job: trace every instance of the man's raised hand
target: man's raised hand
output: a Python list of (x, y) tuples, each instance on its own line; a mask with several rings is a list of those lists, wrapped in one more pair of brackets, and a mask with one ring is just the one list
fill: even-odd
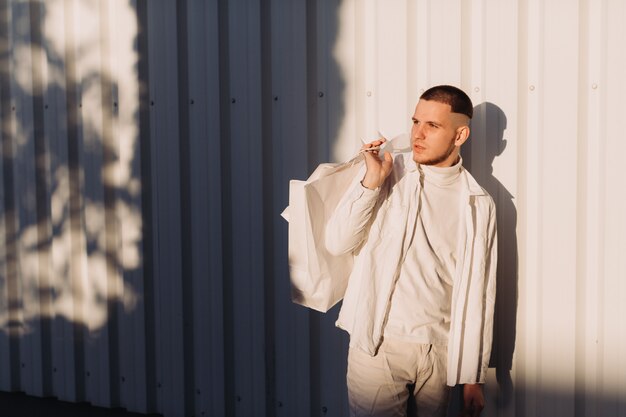
[(386, 140), (382, 138), (364, 145), (361, 150), (364, 154), (367, 169), (362, 184), (365, 187), (371, 189), (376, 189), (382, 184), (392, 171), (393, 163), (393, 159), (390, 153), (386, 152), (382, 160), (380, 159), (379, 154), (380, 148)]

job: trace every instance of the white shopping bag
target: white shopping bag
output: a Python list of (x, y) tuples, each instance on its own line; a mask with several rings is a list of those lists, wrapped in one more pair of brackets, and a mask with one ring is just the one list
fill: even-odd
[(335, 256), (328, 253), (325, 244), (325, 227), (341, 198), (356, 178), (364, 163), (362, 154), (345, 163), (327, 163), (319, 165), (306, 181), (291, 180), (289, 187), (289, 205), (281, 215), (289, 222), (288, 241), (289, 266), (292, 302), (323, 312), (327, 311), (343, 298), (353, 263), (353, 254)]

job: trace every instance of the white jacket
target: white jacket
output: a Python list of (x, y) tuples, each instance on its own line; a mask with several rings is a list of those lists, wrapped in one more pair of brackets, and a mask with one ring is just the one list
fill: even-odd
[[(410, 238), (413, 234), (418, 214), (421, 188), (419, 172), (410, 152), (395, 155), (393, 171), (378, 191), (364, 189), (358, 182), (363, 176), (364, 170), (356, 178), (354, 184), (343, 197), (328, 223), (326, 230), (326, 244), (330, 253), (337, 255), (351, 252), (356, 256), (336, 325), (350, 333), (350, 346), (361, 349), (373, 356), (381, 343), (391, 297)], [(497, 246), (495, 205), (492, 199), (464, 168), (461, 174), (464, 185), (461, 213), (465, 213), (465, 228), (457, 249), (457, 264), (453, 279), (450, 330), (448, 344), (448, 385), (453, 386), (462, 383), (484, 383), (490, 357), (496, 284), (496, 272)], [(395, 186), (405, 181), (403, 188)]]

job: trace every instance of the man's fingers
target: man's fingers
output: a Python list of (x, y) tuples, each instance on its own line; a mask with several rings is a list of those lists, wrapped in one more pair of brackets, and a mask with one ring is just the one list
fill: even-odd
[(380, 147), (386, 140), (383, 138), (364, 144), (361, 148), (362, 151), (367, 150), (373, 148), (380, 148)]

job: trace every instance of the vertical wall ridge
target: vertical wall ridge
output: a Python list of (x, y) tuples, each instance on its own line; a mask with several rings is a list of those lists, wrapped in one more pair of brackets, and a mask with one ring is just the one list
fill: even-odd
[(118, 280), (121, 274), (119, 229), (120, 225), (117, 219), (117, 208), (119, 181), (119, 153), (120, 145), (113, 133), (114, 86), (112, 77), (111, 58), (111, 47), (109, 41), (109, 15), (107, 3), (101, 1), (99, 5), (100, 29), (100, 46), (101, 65), (100, 82), (102, 117), (102, 143), (103, 165), (101, 171), (104, 188), (103, 192), (105, 224), (105, 249), (107, 292), (107, 315), (109, 378), (109, 401), (112, 406), (119, 407), (121, 403), (120, 344), (118, 307), (123, 288), (118, 288)]
[[(218, 0), (218, 37), (219, 41), (218, 52), (219, 56), (220, 104), (220, 138), (221, 160), (226, 162), (221, 165), (222, 238), (223, 304), (224, 330), (224, 370), (234, 370), (234, 336), (233, 299), (234, 295), (233, 282), (233, 264), (232, 211), (232, 182), (230, 161), (232, 161), (231, 152), (231, 127), (230, 69), (229, 4), (228, 0)], [(235, 384), (233, 371), (225, 371), (224, 376), (224, 391), (225, 413), (227, 417), (235, 417)]]
[[(263, 200), (262, 204), (263, 212), (263, 257), (264, 305), (265, 381), (265, 416), (276, 415), (276, 378), (275, 339), (276, 335), (275, 322), (275, 279), (276, 273), (274, 263), (268, 260), (274, 260), (275, 237), (274, 233), (275, 227), (274, 223), (277, 213), (274, 203), (274, 158), (275, 150), (273, 134), (273, 118), (272, 51), (272, 0), (260, 0), (261, 38), (261, 69), (262, 133), (262, 178)], [(279, 96), (275, 96), (277, 100), (281, 100)]]
[(156, 324), (154, 270), (155, 259), (154, 252), (154, 218), (152, 203), (153, 199), (152, 166), (151, 122), (149, 86), (150, 82), (148, 20), (148, 6), (149, 0), (137, 0), (137, 18), (138, 32), (137, 36), (138, 72), (140, 81), (139, 94), (139, 133), (141, 160), (141, 181), (142, 223), (144, 280), (144, 303), (145, 325), (145, 354), (144, 358), (146, 374), (146, 407), (149, 412), (158, 412), (156, 393), (157, 386), (156, 375)]
[(82, 222), (83, 210), (81, 193), (82, 181), (82, 175), (80, 167), (80, 132), (79, 112), (82, 105), (79, 98), (79, 87), (77, 78), (76, 59), (76, 46), (74, 33), (75, 11), (71, 2), (67, 0), (64, 3), (64, 13), (67, 23), (65, 27), (65, 55), (66, 121), (68, 137), (69, 204), (70, 240), (70, 248), (71, 258), (69, 270), (72, 291), (74, 295), (73, 306), (73, 332), (75, 368), (74, 366), (75, 393), (76, 401), (86, 401), (85, 382), (85, 333), (84, 290), (82, 285), (83, 263), (83, 255)]
[(191, 188), (190, 143), (190, 115), (189, 111), (190, 101), (189, 78), (189, 49), (188, 0), (177, 1), (176, 10), (177, 42), (178, 62), (178, 108), (179, 122), (180, 168), (181, 228), (181, 244), (182, 268), (181, 275), (183, 290), (183, 347), (184, 355), (183, 362), (185, 379), (184, 396), (184, 408), (187, 415), (194, 413), (196, 392), (195, 380), (194, 342), (195, 336), (193, 332), (194, 328), (193, 267), (192, 233)]
[(12, 40), (10, 35), (11, 31), (11, 8), (8, 1), (1, 1), (0, 6), (0, 38), (2, 42), (0, 59), (1, 67), (0, 92), (1, 96), (3, 176), (4, 196), (4, 220), (5, 234), (4, 238), (6, 263), (7, 309), (7, 331), (9, 339), (10, 374), (9, 383), (12, 390), (20, 390), (22, 384), (19, 365), (21, 361), (20, 346), (20, 334), (21, 330), (20, 315), (21, 304), (19, 300), (18, 290), (18, 265), (19, 261), (17, 256), (18, 234), (18, 227), (16, 209), (14, 166), (15, 145), (14, 126), (16, 109), (12, 99), (11, 82), (13, 75), (11, 63), (11, 56)]

